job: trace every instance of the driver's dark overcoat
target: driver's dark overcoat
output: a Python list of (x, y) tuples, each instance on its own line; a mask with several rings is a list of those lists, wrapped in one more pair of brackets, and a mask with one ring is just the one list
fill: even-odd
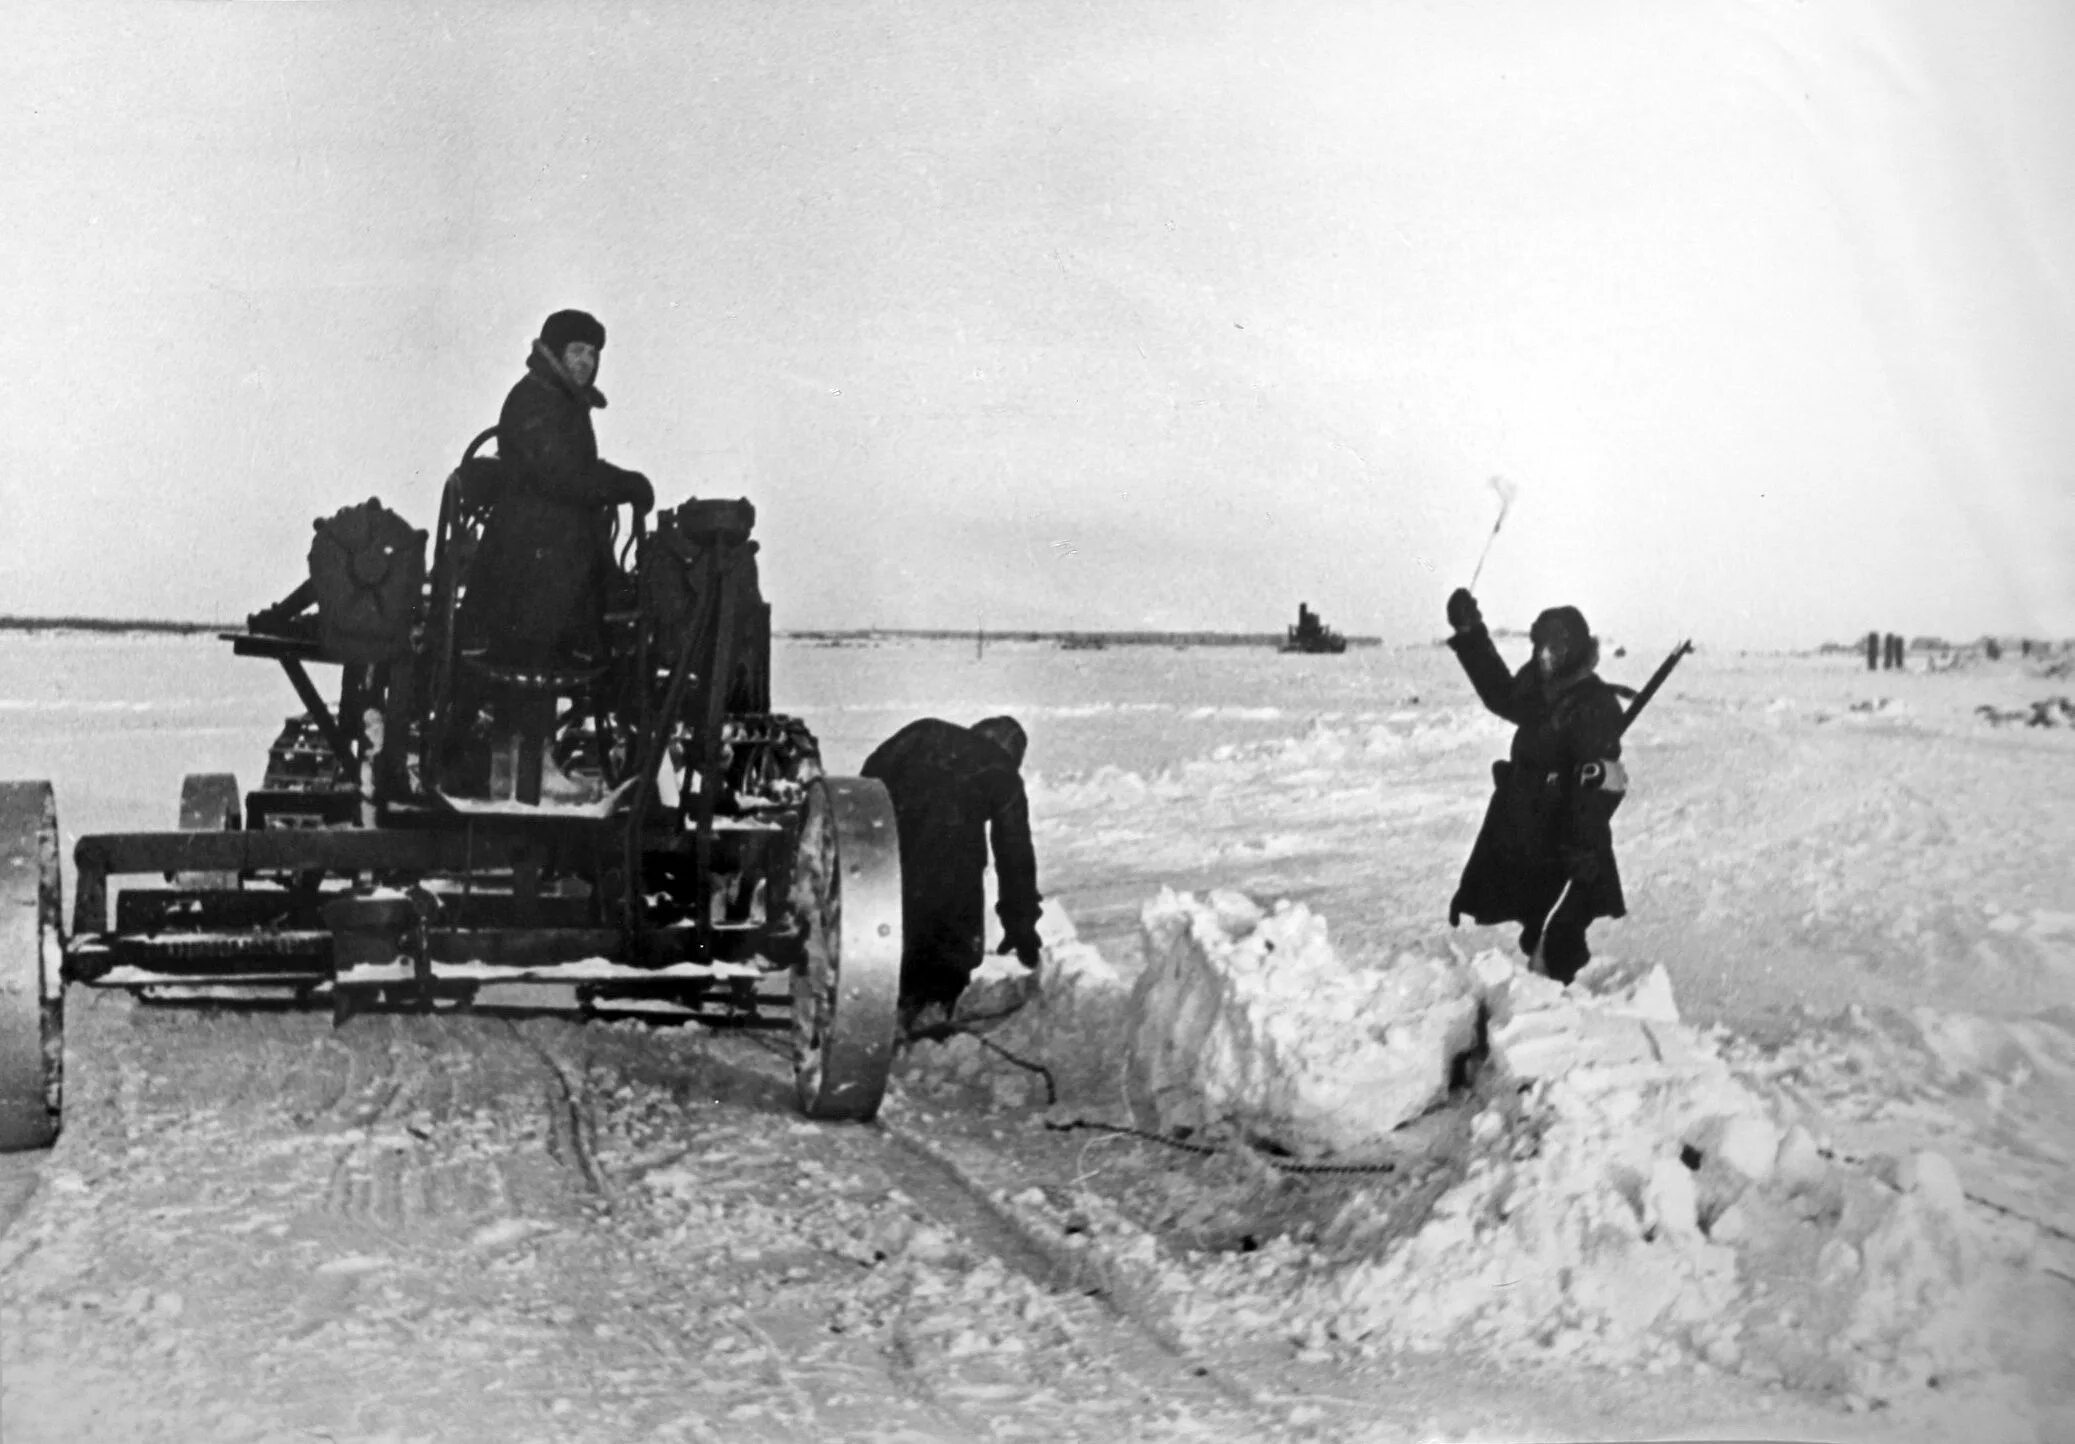
[(886, 785), (895, 810), (902, 875), (904, 939), (902, 993), (923, 1001), (954, 1000), (982, 959), (984, 944), (984, 876), (991, 840), (998, 894), (996, 912), (1010, 935), (1034, 929), (1041, 912), (1025, 787), (1015, 761), (1001, 746), (970, 728), (927, 717), (906, 725), (872, 752), (860, 771)]
[(471, 644), (485, 647), (493, 661), (538, 667), (597, 645), (607, 579), (614, 567), (611, 552), (612, 507), (645, 501), (651, 494), (645, 478), (599, 459), (590, 412), (607, 404), (595, 387), (578, 387), (537, 342), (524, 376), (508, 393), (497, 426), (500, 481), (468, 577), (466, 634)]
[(1575, 672), (1544, 680), (1533, 659), (1516, 671), (1507, 668), (1486, 628), (1479, 626), (1448, 641), (1484, 706), (1516, 727), (1507, 759), (1493, 764), (1495, 789), (1449, 908), (1451, 925), (1467, 915), (1482, 925), (1513, 921), (1540, 925), (1563, 892), (1581, 852), (1598, 864), (1588, 879), (1576, 882), (1566, 912), (1587, 919), (1625, 916), (1626, 906), (1613, 848), (1610, 819), (1621, 795), (1581, 784), (1584, 764), (1619, 758), (1623, 710), (1617, 691), (1590, 669), (1597, 653)]

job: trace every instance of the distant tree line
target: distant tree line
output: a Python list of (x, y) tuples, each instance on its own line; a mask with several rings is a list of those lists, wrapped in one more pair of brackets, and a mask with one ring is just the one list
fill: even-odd
[(137, 632), (191, 634), (235, 630), (238, 625), (233, 623), (84, 617), (34, 617), (0, 616), (0, 631), (80, 630), (102, 632)]
[[(1050, 642), (1081, 645), (1272, 646), (1283, 641), (1282, 633), (1239, 633), (1208, 631), (1113, 631), (967, 630), (875, 628), (836, 630), (785, 630), (776, 635), (804, 641), (853, 642), (880, 639), (954, 640), (981, 640), (987, 643), (1014, 642)], [(1348, 640), (1352, 646), (1382, 645), (1379, 637), (1353, 637)]]
[[(785, 630), (776, 635), (804, 641), (867, 641), (877, 639), (968, 640), (978, 638), (986, 642), (1072, 643), (1108, 645), (1220, 646), (1272, 646), (1282, 642), (1282, 633), (1244, 633), (1209, 631), (1102, 631), (988, 630), (869, 628), (829, 630)], [(197, 634), (239, 630), (242, 623), (77, 616), (22, 616), (0, 615), (0, 631), (28, 632), (70, 630), (117, 633)], [(1350, 646), (1381, 646), (1380, 637), (1350, 637)]]

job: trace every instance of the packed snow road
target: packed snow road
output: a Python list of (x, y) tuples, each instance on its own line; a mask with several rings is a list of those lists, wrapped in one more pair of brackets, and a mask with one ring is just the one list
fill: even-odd
[(1249, 1260), (1284, 1269), (1277, 1243), (1377, 1186), (1415, 1206), (1448, 1176), (1408, 1156), (1393, 1174), (1282, 1177), (1246, 1154), (1174, 1152), (1128, 1136), (1049, 1128), (1043, 1086), (969, 1037), (907, 1057), (879, 1124), (822, 1126), (799, 1118), (779, 1037), (540, 1018), (362, 1015), (336, 1030), (326, 1014), (199, 1012), (74, 990), (68, 1123), (31, 1200), (0, 1242), (0, 1435), (17, 1441), (287, 1441), (956, 1440), (1412, 1440), (1442, 1437), (1609, 1437), (1728, 1429), (1739, 1437), (1899, 1438), (1887, 1426), (1718, 1374), (1503, 1365), (1470, 1355), (1376, 1359), (1322, 1339), (1294, 1339), (1243, 1281)]
[(798, 1118), (779, 1038), (476, 1017), (361, 1016), (335, 1032), (325, 1015), (200, 1013), (139, 1006), (123, 996), (80, 996), (72, 1023), (76, 1076), (63, 1144), (49, 1161), (38, 1206), (2, 1242), (7, 1439), (882, 1439), (1242, 1437), (1254, 1411), (1026, 1247), (935, 1162), (883, 1128), (820, 1126)]

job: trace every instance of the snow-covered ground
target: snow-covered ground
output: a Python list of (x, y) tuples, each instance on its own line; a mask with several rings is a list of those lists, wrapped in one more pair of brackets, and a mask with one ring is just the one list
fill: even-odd
[[(839, 773), (909, 718), (1013, 712), (1025, 722), (1053, 995), (994, 1033), (914, 1048), (877, 1129), (812, 1128), (789, 1117), (782, 1059), (752, 1039), (555, 1022), (224, 1017), (144, 1011), (112, 997), (75, 1003), (71, 1109), (57, 1150), (0, 1175), (0, 1206), (40, 1179), (0, 1243), (0, 1417), (10, 1438), (735, 1438), (1668, 1436), (1938, 1437), (1962, 1417), (1979, 1439), (2075, 1437), (2075, 867), (2075, 728), (2021, 721), (2075, 678), (2034, 657), (1870, 674), (1852, 655), (1688, 657), (1628, 742), (1631, 791), (1614, 824), (1632, 914), (1593, 929), (1605, 987), (1552, 1002), (1510, 970), (1506, 930), (1449, 929), (1445, 906), (1508, 735), (1434, 645), (1289, 658), (1261, 649), (781, 640), (773, 663), (778, 706), (807, 719)], [(1150, 968), (1220, 970), (1278, 936), (1320, 972), (1288, 1017), (1326, 996), (1381, 996), (1404, 967), (1474, 993), (1491, 1054), (1367, 1160), (1389, 1171), (1312, 1173), (1209, 1128), (1190, 1152), (1117, 1130), (1128, 1043), (1175, 1021), (1135, 980)], [(171, 825), (183, 773), (234, 770), (248, 786), (294, 696), (276, 672), (205, 639), (0, 635), (0, 775), (52, 778), (65, 834)], [(1548, 1038), (1648, 1038), (1649, 1057), (1549, 1061)], [(1602, 671), (1639, 684), (1662, 653), (1638, 647)], [(1771, 1144), (1762, 1179), (1725, 1180), (1714, 1159), (1752, 1159)], [(1699, 1170), (1652, 1170), (1651, 1133)]]

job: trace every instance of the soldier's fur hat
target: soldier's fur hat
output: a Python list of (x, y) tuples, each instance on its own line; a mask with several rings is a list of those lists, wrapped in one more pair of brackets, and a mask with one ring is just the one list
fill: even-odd
[(1538, 647), (1550, 642), (1560, 642), (1566, 651), (1573, 655), (1593, 638), (1590, 629), (1581, 611), (1573, 606), (1562, 606), (1545, 610), (1537, 616), (1530, 630), (1531, 641)]
[(1559, 657), (1558, 676), (1574, 676), (1595, 670), (1599, 655), (1598, 643), (1581, 611), (1573, 606), (1561, 606), (1545, 610), (1538, 615), (1530, 629), (1530, 639), (1537, 648), (1552, 644)]

